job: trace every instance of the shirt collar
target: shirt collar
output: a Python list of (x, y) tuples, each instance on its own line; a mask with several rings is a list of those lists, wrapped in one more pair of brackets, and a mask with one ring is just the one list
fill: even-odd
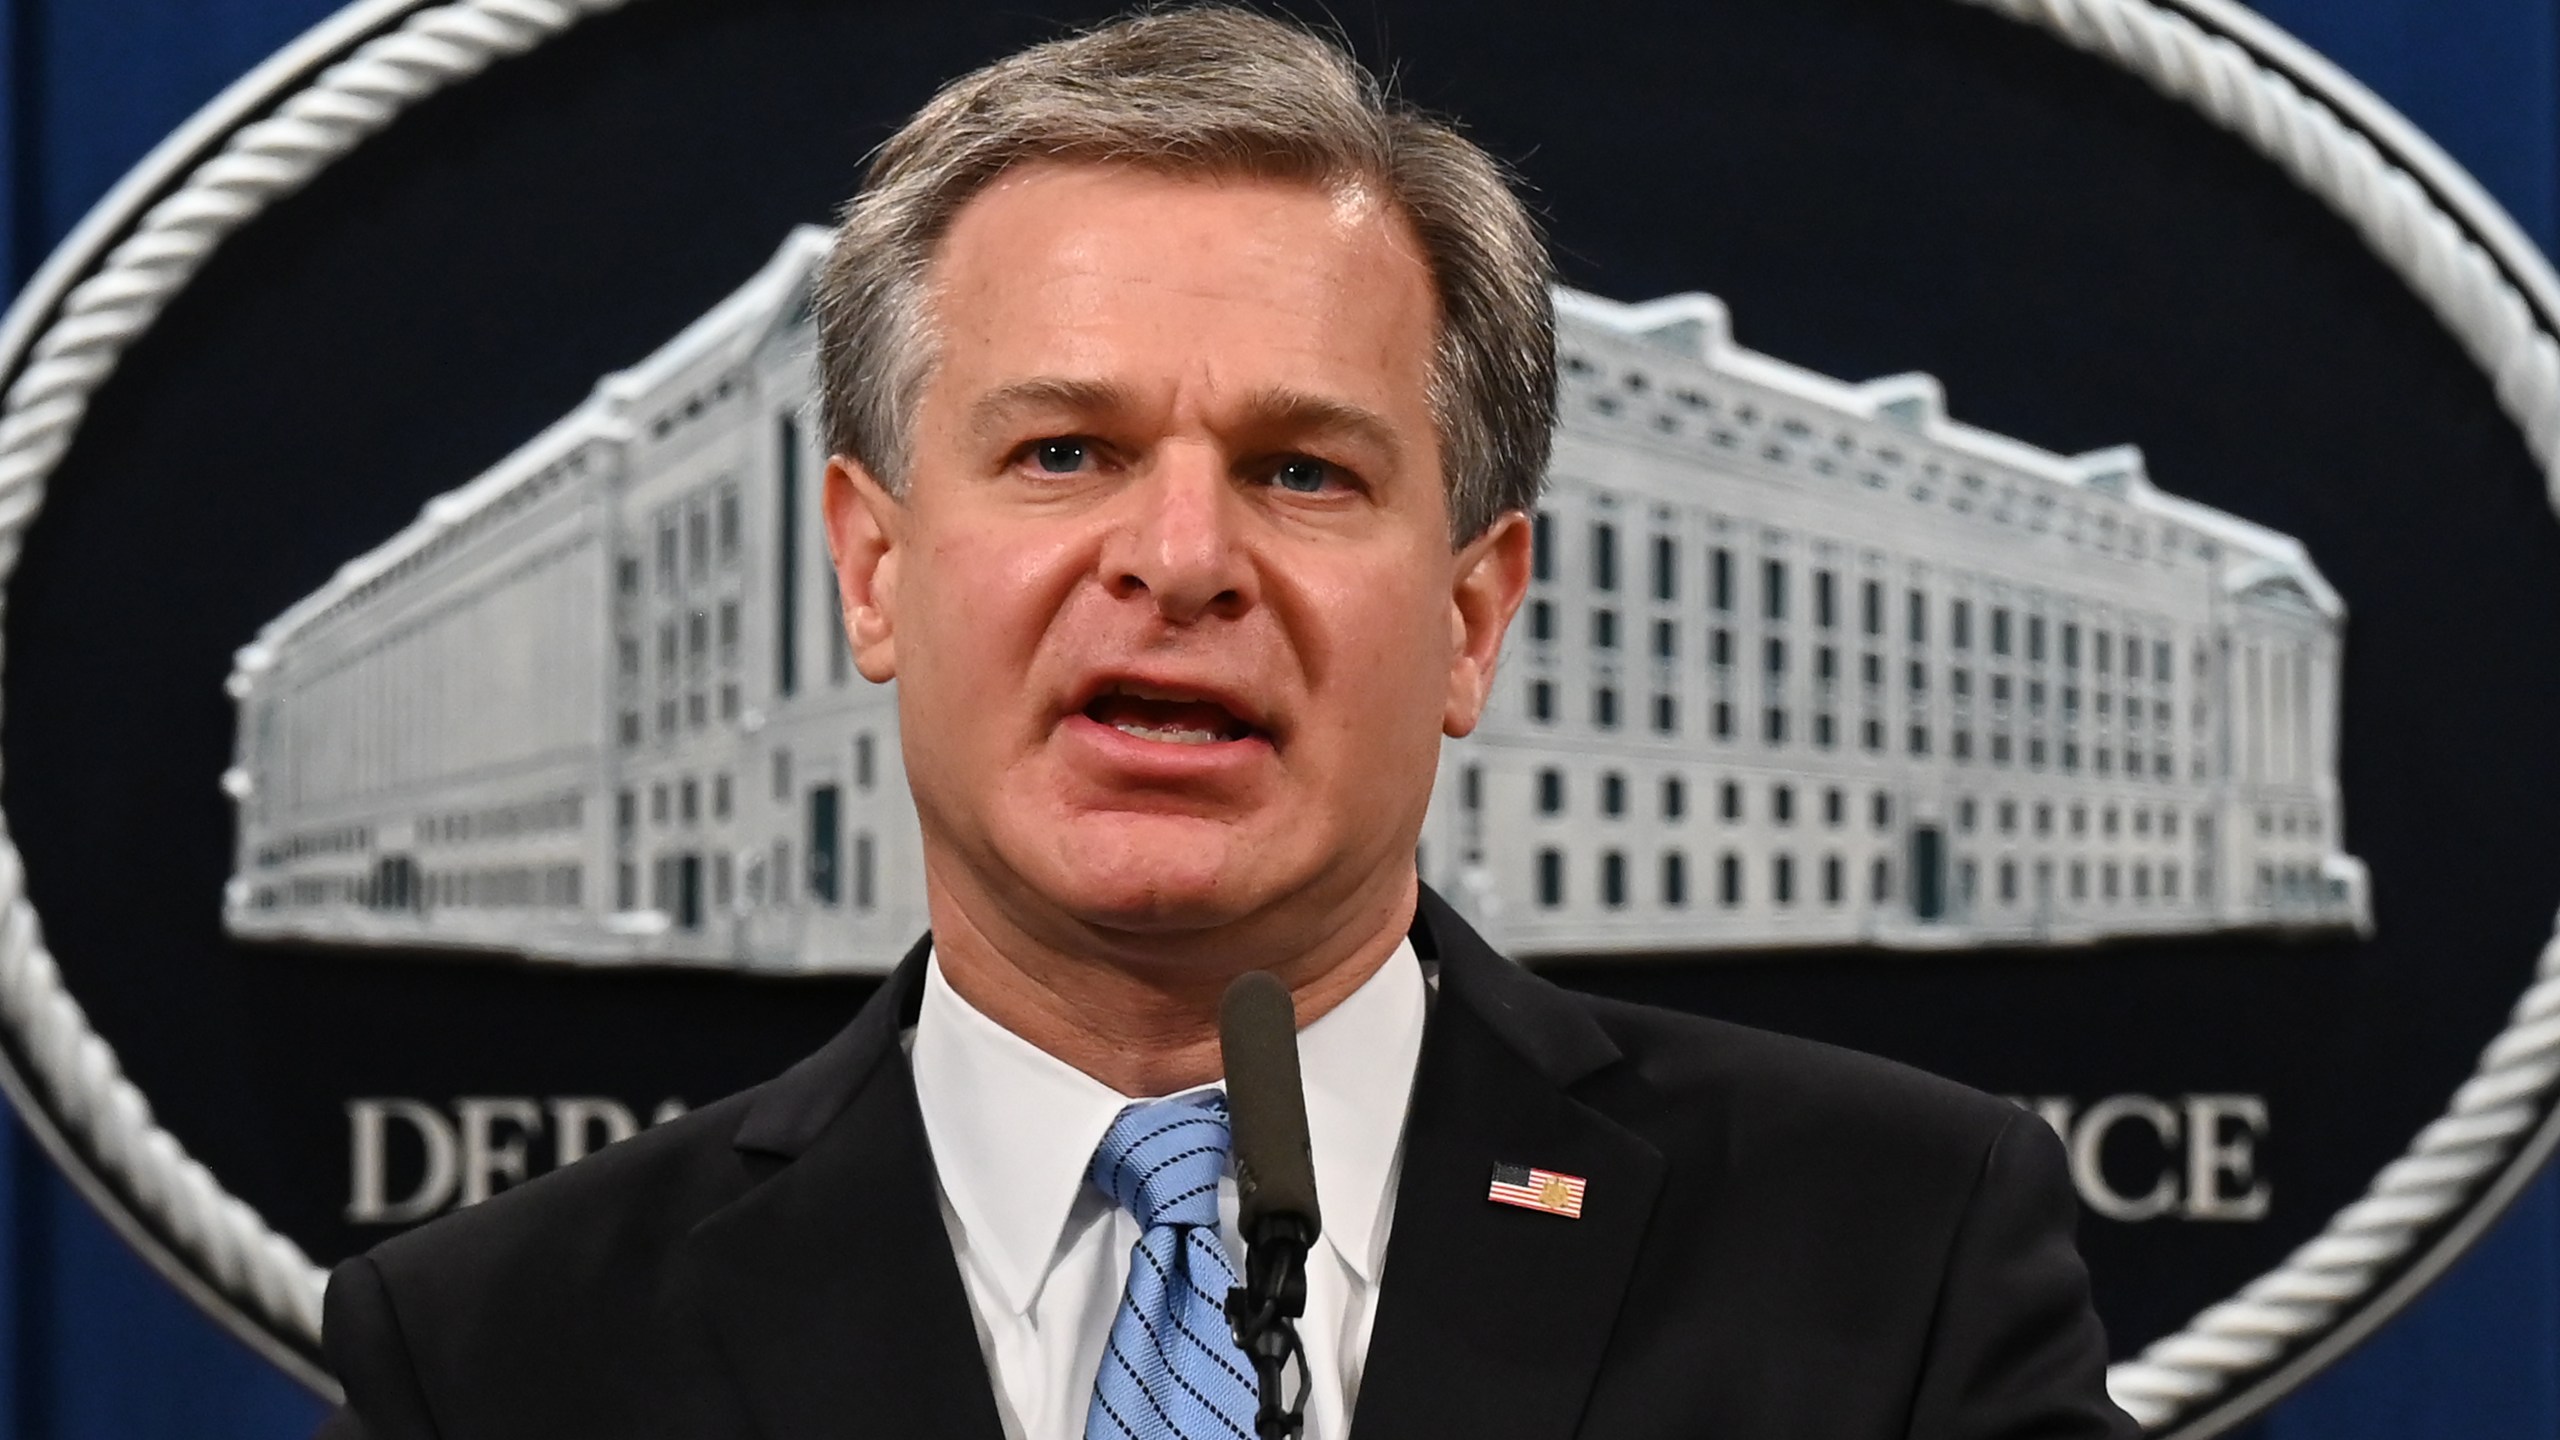
[[(997, 1024), (958, 995), (943, 977), (937, 954), (929, 961), (911, 1055), (922, 1116), (941, 1186), (968, 1247), (1014, 1314), (1030, 1310), (1058, 1254), (1092, 1154), (1115, 1117), (1132, 1101)], [(1382, 1268), (1392, 1181), (1422, 1036), (1427, 991), (1418, 959), (1408, 940), (1351, 996), (1300, 1033), (1300, 1057), (1323, 1220), (1323, 1239), (1363, 1281), (1374, 1284)]]

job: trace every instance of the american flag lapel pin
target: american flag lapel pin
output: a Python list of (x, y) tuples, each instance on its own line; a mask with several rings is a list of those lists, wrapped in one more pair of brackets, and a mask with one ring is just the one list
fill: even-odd
[(1584, 1177), (1507, 1163), (1495, 1164), (1487, 1199), (1493, 1202), (1576, 1219), (1581, 1217), (1587, 1183)]

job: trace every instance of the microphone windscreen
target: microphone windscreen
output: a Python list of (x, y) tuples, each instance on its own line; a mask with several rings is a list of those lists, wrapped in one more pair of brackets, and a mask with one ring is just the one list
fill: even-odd
[(1303, 1222), (1309, 1242), (1319, 1233), (1320, 1217), (1298, 1052), (1294, 1003), (1287, 987), (1269, 972), (1253, 971), (1236, 978), (1224, 995), (1221, 1013), (1221, 1041), (1239, 1200), (1239, 1231), (1250, 1243), (1271, 1217), (1290, 1216)]

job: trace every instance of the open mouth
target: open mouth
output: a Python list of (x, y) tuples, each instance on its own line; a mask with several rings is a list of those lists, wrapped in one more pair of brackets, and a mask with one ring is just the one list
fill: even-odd
[(1081, 712), (1089, 719), (1137, 738), (1160, 743), (1202, 745), (1244, 740), (1257, 734), (1257, 728), (1219, 703), (1203, 698), (1127, 685), (1113, 685), (1089, 702)]

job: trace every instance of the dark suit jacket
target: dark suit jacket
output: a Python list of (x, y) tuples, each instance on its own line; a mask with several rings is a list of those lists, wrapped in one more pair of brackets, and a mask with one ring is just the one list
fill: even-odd
[[(1726, 1024), (1572, 994), (1510, 965), (1427, 890), (1412, 933), (1418, 951), (1441, 966), (1411, 1107), (1385, 1277), (1353, 1425), (1362, 1440), (1441, 1435), (1497, 1440), (1808, 1439), (2093, 1440), (2137, 1433), (2103, 1394), (2104, 1344), (2072, 1237), (2077, 1212), (2057, 1140), (2042, 1122), (2011, 1105), (1891, 1063)], [(1000, 1437), (990, 1384), (942, 1220), (901, 1031), (916, 1013), (922, 944), (842, 1034), (779, 1078), (380, 1246), (338, 1268), (326, 1298), (325, 1349), (349, 1396), (323, 1440), (567, 1440), (571, 1437)], [(1578, 1221), (1489, 1203), (1485, 1189), (1497, 1161), (1586, 1176), (1586, 1209)]]

